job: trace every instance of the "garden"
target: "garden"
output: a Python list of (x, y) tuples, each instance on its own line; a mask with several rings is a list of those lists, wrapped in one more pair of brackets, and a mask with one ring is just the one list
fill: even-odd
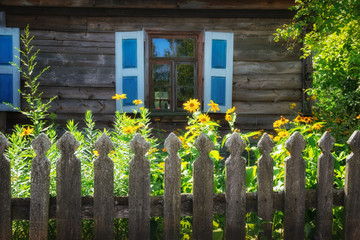
[[(317, 160), (321, 153), (318, 143), (324, 131), (329, 131), (336, 141), (332, 153), (334, 160), (334, 188), (344, 188), (346, 158), (351, 152), (346, 142), (353, 131), (360, 130), (360, 57), (360, 34), (358, 16), (359, 3), (352, 1), (317, 1), (296, 1), (294, 21), (278, 30), (275, 39), (285, 39), (289, 44), (301, 42), (303, 45), (304, 57), (313, 57), (313, 88), (306, 90), (313, 107), (313, 114), (306, 116), (294, 110), (291, 117), (281, 117), (273, 123), (273, 130), (267, 132), (275, 144), (271, 156), (274, 160), (273, 190), (279, 192), (284, 190), (284, 162), (289, 153), (285, 146), (286, 139), (295, 132), (301, 133), (307, 143), (302, 155), (306, 163), (306, 189), (317, 189)], [(85, 128), (79, 128), (77, 123), (69, 119), (65, 130), (71, 133), (80, 144), (75, 154), (81, 161), (81, 184), (82, 196), (90, 196), (94, 194), (94, 161), (99, 155), (94, 144), (103, 133), (107, 134), (115, 146), (108, 156), (114, 161), (114, 196), (128, 196), (129, 161), (134, 156), (129, 144), (136, 133), (140, 134), (152, 145), (146, 156), (150, 162), (151, 170), (151, 196), (164, 195), (164, 160), (168, 155), (164, 146), (164, 140), (169, 133), (161, 129), (152, 129), (149, 109), (140, 106), (142, 100), (133, 100), (136, 108), (131, 114), (120, 111), (115, 112), (113, 128), (99, 130), (89, 110), (84, 117)], [(36, 57), (39, 51), (34, 51), (31, 42), (33, 38), (27, 26), (21, 38), (23, 46), (20, 52), (22, 67), (17, 67), (26, 81), (24, 89), (21, 93), (27, 104), (27, 109), (17, 109), (29, 118), (29, 124), (14, 126), (13, 131), (6, 136), (10, 144), (4, 155), (11, 161), (11, 186), (13, 198), (30, 198), (30, 183), (31, 161), (36, 155), (31, 146), (32, 141), (42, 133), (46, 133), (52, 144), (47, 156), (51, 162), (50, 185), (50, 196), (56, 196), (56, 172), (55, 165), (60, 156), (56, 143), (59, 138), (57, 125), (51, 120), (50, 106), (54, 98), (44, 101), (38, 91), (39, 79), (47, 69), (36, 70)], [(190, 99), (182, 106), (188, 114), (187, 127), (174, 131), (182, 144), (178, 153), (181, 159), (181, 193), (192, 193), (193, 162), (200, 155), (193, 143), (202, 132), (214, 143), (215, 149), (209, 153), (214, 165), (214, 193), (225, 193), (225, 161), (229, 155), (225, 145), (226, 140), (234, 133), (238, 133), (247, 144), (243, 156), (246, 160), (246, 192), (257, 192), (257, 161), (261, 155), (257, 142), (265, 131), (244, 132), (236, 128), (236, 107), (228, 109), (222, 122), (230, 129), (226, 134), (220, 135), (221, 123), (210, 118), (210, 113), (219, 111), (218, 104), (212, 101), (206, 104), (210, 106), (208, 112), (201, 112), (202, 107), (198, 99)], [(262, 226), (263, 220), (254, 213), (246, 213), (246, 239), (254, 239), (263, 231)], [(333, 239), (341, 239), (343, 235), (343, 207), (333, 207)], [(29, 239), (29, 221), (13, 221), (13, 239)], [(315, 235), (315, 209), (306, 209), (305, 238), (310, 239)], [(275, 212), (272, 221), (274, 239), (283, 239), (283, 212)], [(214, 215), (213, 219), (214, 239), (223, 239), (225, 217), (222, 215)], [(181, 239), (192, 239), (192, 217), (181, 217)], [(161, 217), (151, 219), (151, 239), (162, 239), (163, 221)], [(116, 239), (127, 239), (127, 219), (116, 219), (114, 229)], [(83, 220), (82, 239), (93, 239), (93, 220)], [(56, 239), (56, 220), (49, 220), (49, 239)], [(120, 102), (127, 98), (126, 94), (117, 94), (108, 97)], [(311, 25), (309, 32), (302, 31)], [(295, 109), (295, 102), (288, 107)]]

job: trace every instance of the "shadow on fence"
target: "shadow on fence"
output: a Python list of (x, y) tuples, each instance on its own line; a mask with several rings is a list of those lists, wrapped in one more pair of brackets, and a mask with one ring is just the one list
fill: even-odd
[(329, 132), (325, 132), (319, 142), (322, 153), (318, 160), (317, 189), (305, 189), (305, 162), (301, 155), (306, 143), (301, 134), (296, 132), (286, 141), (286, 147), (291, 155), (285, 159), (285, 186), (283, 192), (273, 192), (273, 160), (270, 155), (274, 144), (270, 137), (265, 133), (258, 143), (262, 155), (258, 161), (258, 191), (254, 193), (246, 193), (245, 176), (246, 160), (240, 156), (245, 148), (245, 143), (237, 133), (232, 134), (225, 144), (231, 154), (226, 161), (226, 194), (213, 194), (213, 163), (208, 154), (215, 147), (205, 134), (201, 134), (194, 144), (200, 154), (194, 163), (193, 180), (193, 194), (181, 194), (181, 160), (178, 155), (181, 143), (175, 134), (171, 133), (165, 141), (165, 147), (169, 155), (165, 160), (164, 196), (150, 196), (150, 162), (144, 157), (151, 145), (138, 133), (129, 144), (135, 155), (129, 163), (129, 197), (114, 197), (114, 163), (108, 156), (113, 147), (112, 143), (106, 134), (102, 135), (95, 144), (99, 155), (94, 164), (94, 197), (81, 197), (81, 177), (80, 160), (75, 157), (75, 152), (79, 145), (74, 136), (67, 132), (60, 138), (57, 145), (62, 155), (56, 164), (56, 198), (49, 198), (50, 172), (50, 162), (45, 156), (50, 147), (50, 141), (46, 135), (41, 134), (31, 143), (36, 155), (31, 164), (31, 199), (11, 199), (11, 172), (9, 160), (3, 155), (9, 144), (5, 137), (0, 133), (0, 239), (11, 239), (12, 229), (12, 220), (30, 220), (30, 239), (48, 239), (48, 220), (56, 218), (58, 239), (81, 239), (81, 219), (94, 219), (95, 239), (113, 239), (114, 218), (129, 218), (129, 239), (150, 239), (150, 217), (160, 216), (164, 217), (164, 239), (180, 239), (180, 217), (185, 215), (193, 217), (193, 239), (212, 239), (213, 214), (225, 214), (225, 239), (245, 239), (245, 216), (247, 212), (257, 212), (259, 217), (267, 221), (264, 225), (264, 236), (271, 240), (273, 211), (284, 211), (284, 239), (304, 239), (305, 209), (316, 208), (316, 234), (319, 239), (331, 239), (332, 229), (332, 206), (344, 206), (344, 239), (360, 239), (360, 130), (352, 134), (348, 142), (353, 152), (348, 157), (346, 163), (346, 172), (345, 189), (333, 189), (334, 160), (330, 152), (335, 143)]

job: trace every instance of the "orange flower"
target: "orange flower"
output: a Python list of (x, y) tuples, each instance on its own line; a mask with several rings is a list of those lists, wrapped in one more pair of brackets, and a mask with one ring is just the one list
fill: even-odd
[(210, 106), (211, 106), (210, 112), (211, 111), (213, 111), (215, 114), (215, 112), (220, 110), (218, 106), (219, 104), (214, 103), (211, 99), (211, 103), (207, 105)]
[(132, 102), (136, 105), (144, 103), (139, 99), (137, 99)]
[(122, 129), (125, 134), (130, 134), (135, 131), (137, 130), (133, 127), (131, 126), (125, 126), (127, 127), (123, 127)]
[(122, 95), (118, 94), (114, 94), (116, 95), (112, 96), (112, 99), (120, 100), (121, 99), (126, 99), (126, 97), (127, 99), (126, 94), (120, 94)]
[(34, 129), (29, 127), (29, 125), (27, 128), (23, 128), (23, 130), (21, 134), (19, 135), (21, 136), (25, 136), (23, 135), (27, 136), (33, 133)]
[(199, 122), (204, 124), (208, 122), (209, 120), (210, 122), (210, 117), (209, 116), (205, 114), (201, 114), (200, 116), (199, 114), (198, 120)]
[(96, 156), (99, 156), (99, 152), (97, 150), (93, 150), (93, 154)]
[(232, 118), (231, 115), (227, 114), (225, 116), (225, 120), (229, 122), (233, 119)]
[(234, 113), (236, 108), (235, 109), (235, 105), (233, 108), (227, 110), (226, 114), (229, 114)]
[(200, 104), (197, 99), (190, 99), (190, 100), (183, 104), (184, 105), (184, 109), (190, 112), (190, 113), (193, 112), (194, 112), (199, 109)]
[(356, 118), (356, 119), (360, 119), (360, 115), (359, 114)]

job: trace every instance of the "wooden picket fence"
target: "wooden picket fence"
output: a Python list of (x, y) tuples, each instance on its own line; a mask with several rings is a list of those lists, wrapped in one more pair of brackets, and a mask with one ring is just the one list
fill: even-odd
[[(94, 197), (81, 197), (81, 170), (80, 162), (74, 154), (79, 144), (70, 133), (65, 133), (56, 144), (62, 154), (56, 164), (56, 176), (57, 191), (56, 198), (49, 198), (50, 162), (45, 155), (50, 147), (50, 142), (46, 135), (41, 134), (31, 143), (36, 155), (31, 164), (31, 199), (11, 199), (10, 161), (3, 154), (9, 144), (4, 136), (0, 133), (0, 239), (11, 239), (12, 229), (12, 220), (30, 220), (30, 239), (48, 239), (48, 220), (56, 217), (57, 239), (81, 239), (81, 219), (94, 219), (94, 227), (95, 239), (113, 239), (114, 218), (129, 218), (129, 239), (150, 239), (150, 217), (159, 216), (164, 217), (164, 239), (180, 239), (180, 216), (185, 215), (193, 216), (193, 239), (212, 239), (213, 229), (213, 214), (225, 214), (226, 221), (225, 232), (225, 239), (245, 239), (245, 213), (250, 212), (257, 212), (258, 216), (271, 222), (274, 211), (284, 211), (284, 239), (304, 239), (305, 208), (316, 208), (316, 232), (318, 239), (331, 239), (332, 227), (332, 206), (344, 206), (344, 239), (360, 239), (360, 131), (355, 131), (348, 142), (353, 152), (346, 160), (346, 176), (345, 189), (333, 189), (334, 160), (330, 152), (335, 143), (328, 131), (324, 133), (319, 143), (322, 153), (318, 160), (317, 189), (305, 189), (305, 162), (301, 154), (306, 144), (301, 134), (295, 133), (287, 140), (286, 147), (291, 154), (285, 161), (285, 186), (283, 192), (273, 192), (273, 160), (270, 155), (274, 144), (268, 135), (264, 134), (258, 144), (262, 155), (258, 162), (258, 193), (246, 193), (245, 178), (245, 159), (240, 156), (245, 148), (245, 143), (237, 133), (232, 134), (225, 144), (231, 154), (226, 161), (226, 194), (213, 194), (213, 163), (208, 154), (215, 147), (205, 134), (201, 134), (194, 144), (199, 152), (199, 157), (195, 160), (193, 168), (193, 194), (181, 194), (181, 160), (177, 153), (181, 146), (180, 140), (172, 132), (165, 141), (165, 147), (169, 155), (165, 160), (164, 196), (150, 196), (150, 164), (145, 156), (151, 145), (138, 133), (129, 144), (135, 155), (129, 163), (129, 197), (114, 197), (114, 163), (108, 156), (113, 147), (109, 138), (104, 133), (95, 144), (100, 156), (94, 161)], [(268, 221), (264, 226), (264, 235), (271, 240), (272, 225)]]

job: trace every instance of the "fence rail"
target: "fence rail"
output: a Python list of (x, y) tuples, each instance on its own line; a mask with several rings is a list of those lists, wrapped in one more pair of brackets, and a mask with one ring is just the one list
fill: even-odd
[(241, 156), (246, 144), (236, 132), (225, 143), (231, 154), (225, 163), (226, 171), (226, 192), (222, 194), (213, 194), (213, 163), (208, 154), (215, 147), (205, 134), (201, 134), (194, 144), (199, 152), (199, 157), (194, 161), (193, 182), (193, 194), (180, 194), (181, 160), (177, 154), (182, 144), (174, 133), (170, 134), (165, 142), (165, 147), (169, 155), (165, 160), (164, 196), (150, 196), (150, 162), (144, 157), (151, 145), (137, 133), (129, 145), (135, 154), (129, 164), (129, 197), (114, 197), (114, 165), (108, 155), (113, 147), (109, 138), (104, 133), (95, 144), (99, 155), (94, 164), (94, 197), (81, 197), (81, 179), (80, 160), (74, 156), (79, 144), (71, 133), (65, 133), (56, 144), (62, 154), (56, 164), (57, 177), (56, 184), (56, 198), (49, 197), (50, 171), (50, 162), (46, 157), (46, 153), (50, 147), (50, 142), (46, 135), (41, 134), (32, 143), (36, 156), (32, 161), (30, 198), (23, 199), (11, 198), (11, 190), (10, 161), (3, 155), (9, 144), (5, 137), (0, 133), (0, 239), (11, 239), (11, 228), (12, 220), (30, 220), (30, 239), (47, 239), (49, 219), (57, 218), (57, 239), (81, 239), (81, 219), (94, 219), (94, 227), (95, 239), (114, 239), (113, 224), (114, 218), (129, 218), (129, 239), (150, 239), (150, 217), (159, 216), (164, 217), (164, 239), (180, 239), (180, 216), (193, 216), (193, 239), (212, 239), (212, 214), (225, 214), (225, 239), (245, 239), (245, 213), (250, 212), (257, 212), (260, 217), (270, 222), (264, 223), (264, 236), (271, 240), (271, 223), (273, 211), (284, 211), (284, 239), (304, 239), (305, 209), (310, 208), (317, 208), (316, 234), (319, 239), (331, 239), (332, 225), (332, 206), (344, 206), (344, 239), (360, 239), (360, 174), (360, 131), (354, 131), (348, 142), (353, 152), (347, 157), (345, 189), (333, 189), (334, 160), (330, 152), (335, 142), (329, 133), (325, 132), (318, 143), (322, 153), (318, 160), (317, 189), (305, 189), (305, 162), (301, 155), (306, 143), (300, 133), (294, 133), (285, 143), (291, 155), (285, 159), (285, 186), (283, 192), (273, 192), (273, 160), (270, 155), (274, 144), (267, 134), (263, 135), (258, 144), (262, 156), (258, 160), (258, 191), (254, 193), (246, 193), (245, 182), (245, 160)]

